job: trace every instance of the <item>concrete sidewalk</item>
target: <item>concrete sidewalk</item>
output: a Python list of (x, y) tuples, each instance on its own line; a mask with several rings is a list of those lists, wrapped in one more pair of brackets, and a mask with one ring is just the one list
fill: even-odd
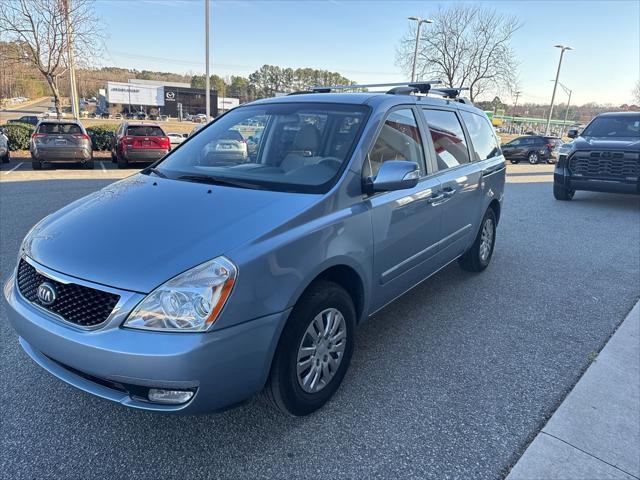
[(640, 479), (640, 300), (626, 318), (601, 352), (510, 472), (506, 480), (561, 479)]

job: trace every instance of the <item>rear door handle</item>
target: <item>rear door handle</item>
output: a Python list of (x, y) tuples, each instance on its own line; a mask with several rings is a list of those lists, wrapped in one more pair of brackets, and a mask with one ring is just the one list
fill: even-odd
[(453, 196), (456, 192), (456, 189), (454, 189), (450, 187), (446, 187), (442, 190), (442, 194), (443, 194), (445, 198), (449, 198)]

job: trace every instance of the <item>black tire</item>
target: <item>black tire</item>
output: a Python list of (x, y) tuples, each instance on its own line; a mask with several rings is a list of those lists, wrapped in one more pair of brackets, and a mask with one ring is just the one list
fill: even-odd
[(530, 164), (534, 165), (538, 163), (539, 163), (539, 156), (537, 152), (529, 152), (527, 156), (527, 159)]
[(2, 163), (9, 163), (10, 161), (10, 152), (7, 150), (6, 154), (2, 157)]
[(117, 157), (114, 153), (112, 149), (111, 154), (111, 159), (112, 163), (117, 163)]
[(513, 159), (512, 159), (509, 161), (513, 164), (518, 164), (519, 162), (519, 160)]
[[(480, 272), (486, 269), (490, 262), (493, 254), (495, 243), (497, 222), (495, 213), (492, 208), (488, 208), (484, 216), (476, 238), (470, 249), (458, 260), (460, 267), (464, 270), (472, 272)], [(483, 234), (485, 227), (490, 220), (488, 227), (492, 230), (491, 240), (487, 255), (483, 255)]]
[(35, 170), (42, 170), (43, 166), (42, 161), (32, 160), (32, 169)]
[(124, 169), (129, 168), (129, 164), (127, 160), (126, 159), (119, 156), (117, 156), (117, 164), (119, 169)]
[[(296, 416), (307, 415), (322, 407), (336, 392), (348, 368), (354, 348), (356, 316), (354, 305), (350, 295), (340, 286), (330, 281), (318, 281), (308, 288), (293, 309), (282, 333), (274, 357), (269, 377), (263, 393), (271, 405), (284, 413)], [(345, 321), (346, 338), (342, 359), (329, 382), (317, 392), (311, 393), (304, 391), (299, 382), (297, 373), (298, 351), (309, 327), (317, 315), (330, 308), (338, 309)], [(313, 365), (313, 357), (310, 364)]]
[(562, 201), (568, 201), (573, 199), (575, 193), (575, 190), (567, 189), (564, 185), (554, 182), (553, 189), (554, 199)]
[(82, 164), (84, 169), (90, 169), (88, 170), (94, 169), (94, 160), (90, 160)]

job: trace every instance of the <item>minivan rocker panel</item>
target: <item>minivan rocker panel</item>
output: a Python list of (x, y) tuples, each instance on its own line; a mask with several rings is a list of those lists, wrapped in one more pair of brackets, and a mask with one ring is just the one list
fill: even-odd
[[(490, 263), (505, 184), (505, 162), (486, 115), (468, 104), (436, 98), (377, 94), (313, 94), (260, 101), (230, 111), (194, 135), (152, 167), (76, 201), (42, 220), (28, 233), (21, 248), (19, 264), (4, 289), (9, 320), (18, 333), (22, 347), (34, 361), (61, 380), (96, 395), (131, 407), (159, 411), (202, 412), (222, 410), (265, 390), (267, 399), (281, 411), (300, 416), (320, 408), (340, 386), (353, 351), (356, 325), (457, 258), (464, 269), (479, 272)], [(39, 289), (51, 280), (64, 291), (64, 284), (118, 296), (118, 303), (102, 323), (82, 328), (57, 315)], [(215, 141), (234, 125), (253, 125), (263, 121), (260, 144), (243, 160), (232, 159)], [(175, 331), (186, 314), (174, 313), (172, 330), (165, 328), (176, 304), (193, 317), (200, 307), (212, 321), (206, 329)], [(432, 120), (461, 122), (444, 137), (434, 125), (432, 134), (421, 110), (431, 106), (439, 112)], [(191, 290), (219, 292), (207, 304), (181, 300), (193, 294)], [(200, 278), (194, 271), (212, 262), (221, 267)], [(146, 316), (152, 326), (144, 330), (128, 321)], [(213, 279), (226, 273), (225, 290), (218, 290)], [(480, 136), (475, 151), (471, 129)], [(459, 165), (453, 165), (460, 154), (468, 155)], [(436, 151), (450, 156), (436, 160)], [(367, 174), (376, 162), (376, 175)], [(444, 142), (436, 150), (432, 141)]]

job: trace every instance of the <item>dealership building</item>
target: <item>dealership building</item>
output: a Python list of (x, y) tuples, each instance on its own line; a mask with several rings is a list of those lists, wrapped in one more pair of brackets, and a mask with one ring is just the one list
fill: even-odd
[[(113, 107), (119, 107), (122, 112), (135, 111), (143, 111), (150, 114), (165, 115), (172, 117), (191, 115), (206, 113), (206, 106), (205, 102), (206, 90), (191, 88), (189, 83), (167, 82), (134, 79), (127, 82), (107, 82), (106, 88), (100, 90), (99, 107), (100, 111), (108, 111)], [(214, 118), (220, 113), (240, 104), (237, 99), (219, 98), (216, 90), (210, 90), (210, 98), (211, 114)]]

